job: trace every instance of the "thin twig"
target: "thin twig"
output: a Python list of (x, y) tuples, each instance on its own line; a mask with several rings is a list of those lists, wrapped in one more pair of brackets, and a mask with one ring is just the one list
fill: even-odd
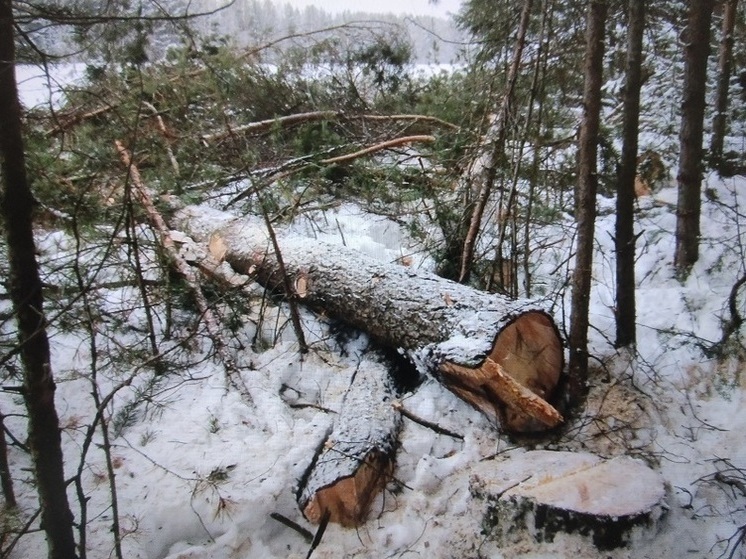
[(279, 271), (281, 275), (289, 306), (292, 325), (298, 341), (301, 354), (308, 353), (308, 346), (305, 337), (300, 319), (300, 315), (296, 300), (296, 292), (292, 285), (290, 278), (287, 272), (274, 229), (268, 214), (264, 199), (260, 197), (262, 201), (260, 205), (265, 223), (275, 254)]
[(11, 554), (14, 548), (18, 542), (22, 537), (28, 533), (31, 526), (36, 519), (40, 514), (42, 510), (41, 507), (35, 511), (24, 525), (18, 532), (16, 536), (2, 552), (0, 555), (0, 559), (7, 559)]
[(171, 236), (169, 228), (156, 208), (128, 151), (120, 141), (116, 140), (115, 144), (120, 157), (129, 172), (129, 177), (134, 187), (134, 193), (146, 210), (152, 226), (158, 231), (161, 244), (167, 252), (175, 269), (181, 274), (192, 292), (197, 307), (224, 368), (229, 383), (240, 392), (246, 403), (253, 403), (249, 390), (243, 382), (240, 372), (234, 358), (230, 354), (219, 328), (218, 321), (201, 289), (196, 271), (181, 257)]
[(314, 534), (308, 530), (304, 528), (297, 523), (286, 517), (285, 516), (275, 512), (270, 514), (270, 517), (284, 525), (289, 528), (295, 531), (303, 537), (307, 544), (311, 544), (314, 538)]
[(445, 435), (460, 440), (464, 440), (464, 436), (437, 425), (437, 424), (422, 418), (416, 415), (412, 412), (406, 409), (401, 402), (397, 401), (392, 404), (395, 410), (399, 411), (403, 416), (425, 427), (430, 429), (439, 434)]

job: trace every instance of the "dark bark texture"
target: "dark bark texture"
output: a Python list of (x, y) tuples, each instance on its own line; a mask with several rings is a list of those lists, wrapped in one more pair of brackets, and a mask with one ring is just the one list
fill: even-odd
[(17, 505), (9, 463), (8, 454), (8, 447), (5, 434), (4, 417), (0, 411), (0, 484), (6, 508), (11, 509), (15, 508)]
[(637, 172), (638, 135), (639, 123), (643, 33), (645, 25), (645, 0), (629, 0), (628, 40), (623, 107), (623, 143), (617, 188), (617, 206), (615, 234), (616, 266), (616, 346), (621, 347), (632, 345), (636, 342), (635, 260), (634, 210), (635, 196), (635, 179)]
[(586, 36), (585, 79), (583, 99), (584, 110), (579, 139), (579, 173), (575, 201), (575, 214), (577, 226), (575, 265), (571, 281), (572, 290), (571, 303), (571, 321), (569, 339), (570, 350), (569, 395), (573, 402), (580, 401), (585, 391), (588, 363), (588, 349), (589, 306), (592, 272), (592, 263), (597, 187), (597, 147), (600, 122), (601, 94), (607, 3), (603, 1), (594, 0), (589, 5)]
[(679, 168), (677, 177), (678, 191), (676, 241), (674, 263), (678, 277), (684, 280), (699, 257), (700, 220), (701, 208), (701, 187), (703, 167), (703, 127), (706, 101), (707, 63), (710, 47), (710, 31), (714, 0), (692, 0), (689, 5), (688, 24), (684, 35), (685, 43), (685, 62), (680, 140)]
[(59, 423), (54, 401), (55, 387), (50, 361), (50, 353), (43, 310), (42, 286), (39, 274), (32, 228), (32, 214), (34, 203), (26, 173), (24, 147), (21, 128), (21, 110), (18, 98), (14, 66), (15, 54), (12, 0), (0, 0), (0, 113), (2, 120), (0, 127), (0, 155), (2, 159), (2, 191), (0, 195), (0, 209), (4, 223), (10, 274), (8, 280), (10, 293), (17, 319), (19, 340), (24, 371), (23, 395), (28, 412), (28, 443), (32, 454), (41, 509), (41, 523), (47, 537), (50, 559), (68, 559), (76, 557), (73, 529), (73, 519), (66, 493)]
[(723, 4), (723, 16), (718, 57), (718, 70), (717, 87), (715, 99), (715, 114), (713, 119), (710, 149), (710, 158), (718, 169), (723, 167), (723, 158), (724, 142), (727, 126), (727, 114), (729, 102), (729, 89), (733, 63), (734, 28), (735, 28), (738, 0), (726, 0)]

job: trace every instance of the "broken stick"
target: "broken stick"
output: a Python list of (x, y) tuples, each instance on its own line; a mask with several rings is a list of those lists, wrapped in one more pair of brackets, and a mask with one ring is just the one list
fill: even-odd
[(122, 162), (129, 172), (129, 178), (133, 188), (133, 193), (145, 210), (152, 227), (157, 231), (161, 245), (168, 255), (172, 265), (183, 278), (192, 292), (197, 307), (225, 370), (227, 379), (232, 386), (237, 389), (247, 403), (251, 403), (252, 399), (248, 389), (243, 382), (241, 375), (235, 360), (228, 350), (227, 344), (223, 340), (218, 320), (204, 295), (200, 286), (197, 273), (180, 255), (165, 220), (155, 206), (129, 151), (120, 141), (116, 139), (115, 146)]

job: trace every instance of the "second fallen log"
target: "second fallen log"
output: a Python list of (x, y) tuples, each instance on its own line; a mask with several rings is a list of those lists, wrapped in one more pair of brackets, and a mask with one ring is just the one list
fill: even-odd
[[(285, 270), (295, 291), (287, 295), (366, 332), (380, 343), (400, 350), (423, 372), (434, 375), (448, 389), (501, 424), (504, 430), (516, 432), (532, 432), (550, 429), (562, 422), (562, 416), (548, 403), (555, 395), (563, 368), (563, 349), (559, 332), (551, 316), (535, 301), (508, 299), (498, 295), (485, 293), (431, 274), (376, 260), (344, 247), (320, 242), (314, 239), (278, 232), (277, 236)], [(254, 276), (267, 288), (285, 291), (286, 284), (264, 225), (258, 218), (240, 218), (203, 206), (192, 206), (177, 212), (171, 223), (199, 241), (208, 242), (213, 256), (226, 260), (236, 271)]]

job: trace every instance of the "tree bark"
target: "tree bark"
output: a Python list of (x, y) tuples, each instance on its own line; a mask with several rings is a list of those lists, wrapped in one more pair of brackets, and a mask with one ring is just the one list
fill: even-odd
[(717, 169), (722, 169), (724, 163), (723, 159), (724, 141), (727, 124), (727, 115), (729, 100), (729, 88), (732, 71), (734, 36), (733, 36), (735, 25), (738, 0), (725, 0), (723, 8), (723, 16), (718, 61), (718, 75), (714, 109), (715, 113), (712, 125), (712, 132), (710, 148), (710, 157)]
[(709, 53), (710, 29), (714, 0), (690, 0), (688, 22), (685, 38), (685, 62), (680, 140), (679, 168), (677, 177), (678, 191), (676, 241), (674, 264), (677, 275), (681, 280), (685, 279), (698, 257), (700, 229), (702, 166), (703, 151), (702, 146), (707, 74), (707, 61)]
[(26, 172), (25, 153), (21, 128), (21, 113), (15, 77), (14, 23), (11, 0), (0, 0), (0, 113), (3, 117), (3, 124), (0, 128), (0, 156), (2, 160), (3, 191), (0, 195), (0, 205), (8, 250), (10, 295), (17, 318), (19, 340), (24, 371), (23, 396), (28, 412), (28, 443), (31, 450), (41, 510), (41, 523), (47, 538), (49, 557), (53, 559), (68, 559), (76, 557), (72, 514), (67, 499), (59, 423), (54, 401), (55, 385), (53, 378), (43, 305), (42, 286), (39, 273), (32, 227), (32, 214), (34, 203)]
[(623, 143), (617, 188), (615, 240), (616, 260), (616, 347), (634, 346), (636, 340), (635, 262), (634, 208), (635, 198), (635, 180), (637, 172), (637, 159), (639, 122), (643, 35), (645, 26), (645, 0), (630, 0), (628, 15), (628, 41), (623, 106)]
[(8, 454), (8, 447), (5, 434), (4, 416), (0, 410), (0, 485), (5, 502), (5, 506), (7, 510), (15, 509), (17, 505), (9, 463)]
[[(367, 332), (380, 343), (401, 350), (424, 373), (431, 373), (449, 389), (510, 431), (543, 431), (562, 422), (560, 414), (545, 401), (553, 397), (562, 372), (563, 353), (561, 339), (553, 320), (539, 305), (530, 301), (513, 301), (497, 295), (491, 295), (434, 275), (371, 259), (343, 247), (278, 232), (277, 236), (285, 268), (293, 286), (296, 300)], [(205, 207), (191, 207), (177, 212), (172, 223), (201, 242), (209, 241), (213, 255), (224, 259), (238, 272), (254, 276), (263, 286), (283, 292), (285, 283), (279, 270), (276, 256), (262, 224), (249, 218), (240, 219)]]
[(572, 402), (578, 402), (584, 393), (587, 378), (589, 310), (592, 270), (594, 231), (596, 213), (597, 171), (597, 148), (600, 119), (605, 27), (607, 7), (605, 0), (594, 0), (589, 4), (586, 36), (585, 79), (583, 102), (584, 110), (579, 139), (579, 174), (575, 200), (575, 214), (577, 226), (575, 265), (572, 276), (571, 319), (569, 340), (570, 350), (569, 395)]
[(354, 375), (342, 405), (342, 409), (332, 431), (326, 437), (299, 485), (297, 500), (303, 514), (310, 522), (319, 523), (328, 516), (329, 521), (349, 527), (359, 526), (365, 522), (374, 499), (390, 480), (394, 470), (398, 436), (401, 426), (401, 416), (395, 407), (396, 392), (387, 368), (383, 363), (366, 358), (360, 364)]

